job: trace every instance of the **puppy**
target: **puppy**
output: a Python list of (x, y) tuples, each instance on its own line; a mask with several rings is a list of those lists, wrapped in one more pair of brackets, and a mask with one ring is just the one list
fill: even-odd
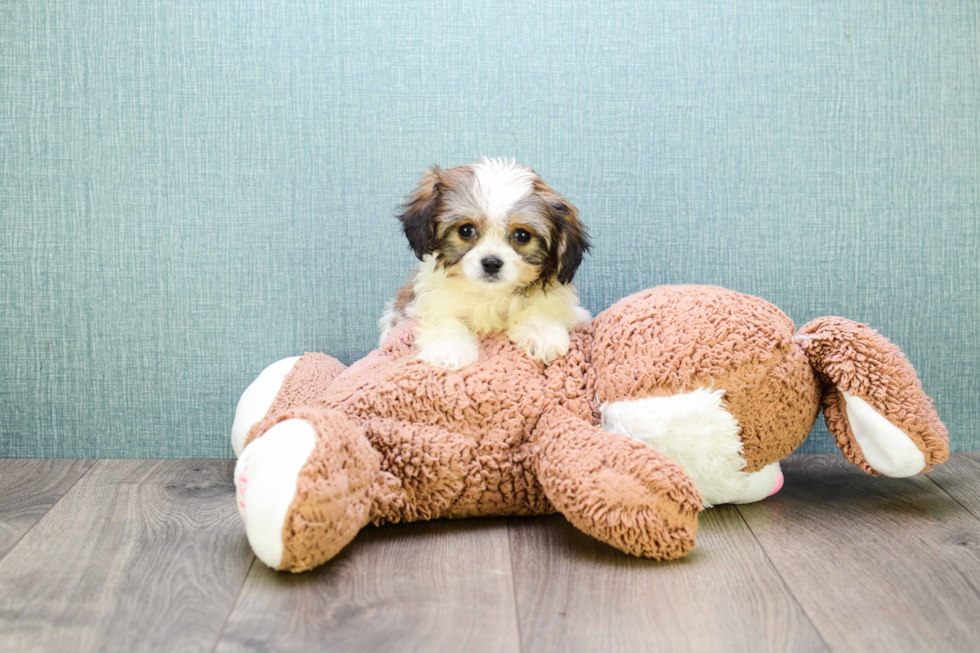
[(426, 172), (398, 216), (410, 246), (421, 262), (409, 283), (398, 292), (380, 322), (383, 343), (392, 327), (408, 317), (418, 320), (415, 342), (419, 358), (433, 365), (450, 369), (464, 368), (477, 360), (479, 349), (478, 335), (501, 331), (532, 358), (546, 364), (568, 352), (570, 329), (591, 317), (580, 305), (572, 279), (591, 243), (574, 206), (553, 191), (534, 171), (513, 161), (484, 158), (475, 163), (444, 170), (434, 166)]

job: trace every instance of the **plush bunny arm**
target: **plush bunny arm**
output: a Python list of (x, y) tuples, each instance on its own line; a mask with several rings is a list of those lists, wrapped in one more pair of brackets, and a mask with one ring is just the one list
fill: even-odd
[(867, 326), (840, 317), (823, 317), (812, 321), (800, 329), (793, 339), (806, 353), (823, 387), (822, 406), (828, 429), (847, 458), (869, 474), (902, 477), (928, 471), (932, 466), (944, 462), (948, 456), (948, 440), (946, 428), (939, 419), (930, 399), (925, 394), (913, 368), (898, 347)]
[(571, 523), (584, 532), (625, 552), (644, 557), (666, 559), (681, 557), (693, 549), (702, 500), (694, 483), (676, 463), (645, 445), (624, 436), (607, 432), (582, 420), (558, 406), (545, 414), (539, 421), (532, 435), (534, 462), (538, 478), (549, 500)]

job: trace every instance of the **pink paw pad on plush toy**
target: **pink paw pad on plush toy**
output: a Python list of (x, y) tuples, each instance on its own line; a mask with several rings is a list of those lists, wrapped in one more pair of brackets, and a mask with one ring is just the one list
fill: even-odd
[(247, 478), (248, 464), (247, 459), (243, 459), (240, 473), (238, 470), (238, 466), (236, 466), (235, 478), (236, 492), (236, 497), (239, 508), (239, 512), (243, 519), (243, 521), (247, 521), (245, 509), (246, 508), (245, 499), (248, 482)]
[(453, 372), (418, 360), (411, 321), (399, 324), (380, 348), (348, 368), (324, 354), (309, 354), (271, 364), (245, 392), (237, 408), (231, 439), (239, 461), (235, 474), (238, 501), (252, 550), (268, 566), (296, 572), (327, 562), (366, 525), (443, 518), (561, 513), (578, 529), (629, 554), (658, 559), (678, 558), (694, 548), (699, 511), (715, 504), (757, 502), (780, 491), (785, 480), (778, 462), (798, 448), (810, 431), (822, 406), (828, 429), (847, 458), (871, 475), (907, 476), (927, 471), (948, 457), (947, 433), (909, 364), (898, 348), (868, 327), (842, 318), (818, 318), (797, 331), (789, 317), (764, 300), (710, 286), (670, 286), (646, 290), (624, 299), (571, 332), (569, 353), (546, 366), (529, 358), (500, 333), (483, 337), (476, 362)]
[(779, 492), (782, 488), (784, 484), (784, 474), (780, 471), (772, 488), (767, 496), (772, 496)]

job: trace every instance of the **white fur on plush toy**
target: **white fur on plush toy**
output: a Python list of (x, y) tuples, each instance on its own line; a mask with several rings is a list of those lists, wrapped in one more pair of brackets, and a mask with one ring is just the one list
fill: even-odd
[(301, 357), (297, 356), (280, 360), (266, 367), (244, 392), (238, 402), (232, 427), (231, 442), (236, 457), (241, 455), (245, 440), (251, 427), (265, 416), (272, 404), (285, 378)]
[(724, 407), (722, 401), (724, 390), (699, 389), (692, 392), (664, 397), (654, 397), (608, 403), (601, 406), (602, 426), (604, 430), (627, 436), (643, 442), (681, 465), (694, 481), (702, 496), (704, 507), (727, 503), (748, 503), (758, 501), (778, 491), (782, 483), (782, 474), (778, 463), (771, 464), (754, 473), (743, 471), (747, 464), (743, 455), (743, 445), (737, 421)]
[(248, 540), (256, 556), (271, 568), (279, 567), (283, 553), (282, 533), (288, 511), (295, 497), (299, 474), (315, 444), (315, 437), (312, 427), (303, 419), (290, 419), (276, 424), (260, 438), (250, 443), (244, 450), (236, 465), (234, 474), (240, 515), (245, 523)]
[(845, 391), (840, 391), (845, 400), (847, 418), (852, 432), (869, 465), (883, 475), (898, 478), (913, 476), (922, 472), (926, 465), (925, 457), (908, 435), (892, 424), (887, 419), (877, 412), (864, 400)]

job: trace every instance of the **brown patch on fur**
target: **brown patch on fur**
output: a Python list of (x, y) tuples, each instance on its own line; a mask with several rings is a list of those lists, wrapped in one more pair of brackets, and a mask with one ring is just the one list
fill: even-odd
[(553, 237), (549, 250), (549, 259), (542, 271), (542, 277), (546, 279), (554, 278), (561, 284), (570, 283), (585, 254), (592, 247), (586, 229), (579, 217), (577, 208), (552, 190), (540, 177), (536, 175), (534, 185), (535, 192), (544, 203), (554, 230)]
[(413, 274), (413, 278), (400, 289), (394, 296), (393, 308), (396, 313), (400, 315), (404, 315), (407, 308), (415, 298), (414, 287), (415, 280)]
[(420, 260), (427, 254), (437, 253), (439, 266), (452, 267), (475, 245), (476, 241), (464, 241), (458, 235), (456, 229), (467, 222), (479, 228), (483, 217), (476, 215), (447, 215), (446, 207), (450, 193), (458, 192), (472, 185), (473, 172), (471, 166), (467, 165), (445, 170), (434, 164), (422, 177), (417, 188), (404, 204), (402, 212), (398, 215), (411, 248)]
[[(458, 236), (458, 227), (471, 223), (481, 235), (487, 218), (479, 212), (477, 200), (473, 194), (474, 164), (467, 164), (446, 170), (434, 165), (424, 173), (416, 189), (403, 205), (399, 218), (412, 249), (418, 258), (435, 252), (439, 267), (452, 268), (479, 242), (480, 236), (468, 241)], [(566, 284), (571, 282), (585, 254), (592, 247), (585, 228), (580, 220), (576, 207), (554, 191), (532, 170), (534, 177), (531, 194), (514, 205), (507, 228), (510, 233), (519, 228), (525, 228), (532, 236), (531, 242), (522, 245), (512, 241), (512, 247), (530, 265), (540, 269), (539, 277), (525, 286), (524, 291), (539, 284), (545, 288), (555, 282)]]
[(413, 272), (412, 278), (401, 288), (397, 291), (393, 299), (390, 310), (390, 314), (389, 326), (393, 328), (403, 321), (409, 318), (407, 310), (415, 298), (414, 288), (415, 282), (415, 273)]
[(404, 233), (412, 250), (420, 260), (427, 254), (433, 251), (435, 244), (434, 232), (435, 222), (440, 210), (440, 202), (439, 193), (441, 185), (440, 179), (443, 172), (438, 166), (433, 166), (424, 173), (417, 187), (402, 206), (402, 211), (397, 216), (402, 224)]
[(483, 224), (483, 220), (470, 217), (442, 216), (437, 218), (436, 237), (436, 245), (434, 249), (437, 256), (437, 267), (450, 268), (458, 264), (469, 251), (478, 245), (480, 241), (479, 235), (468, 240), (464, 240), (459, 233), (459, 229), (466, 225), (471, 225), (479, 234)]

